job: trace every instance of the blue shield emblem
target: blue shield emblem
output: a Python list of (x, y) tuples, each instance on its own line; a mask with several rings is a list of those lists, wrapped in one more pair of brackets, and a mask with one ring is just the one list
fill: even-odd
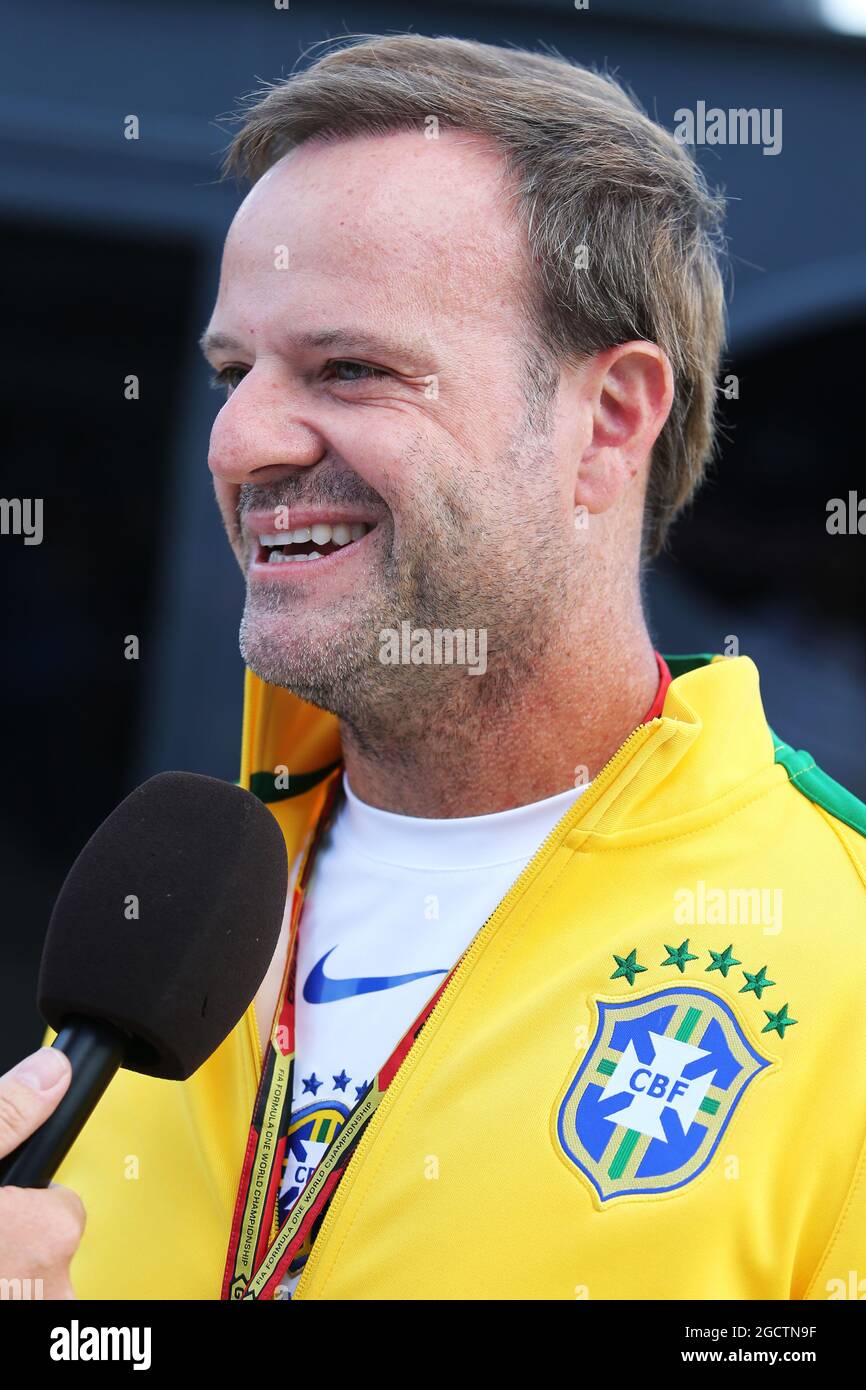
[(668, 1193), (692, 1181), (708, 1165), (747, 1087), (770, 1062), (749, 1043), (733, 1011), (721, 997), (704, 989), (683, 985), (625, 998), (595, 1000), (598, 1011), (597, 1028), (586, 1054), (555, 1111), (555, 1137), (561, 1156), (588, 1180), (598, 1206), (618, 1198)]

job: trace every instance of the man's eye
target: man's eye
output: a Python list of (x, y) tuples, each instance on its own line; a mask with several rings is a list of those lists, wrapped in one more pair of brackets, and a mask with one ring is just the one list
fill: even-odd
[(225, 389), (229, 395), (236, 388), (247, 373), (248, 368), (239, 366), (227, 366), (213, 374), (210, 380), (210, 385), (213, 389), (220, 390)]
[(334, 373), (338, 381), (346, 382), (371, 379), (382, 378), (389, 374), (383, 370), (363, 363), (345, 360), (333, 360), (327, 364), (326, 370)]

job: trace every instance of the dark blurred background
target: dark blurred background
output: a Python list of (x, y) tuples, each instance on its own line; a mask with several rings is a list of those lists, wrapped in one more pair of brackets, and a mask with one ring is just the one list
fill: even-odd
[[(730, 636), (759, 663), (769, 722), (789, 743), (809, 749), (829, 773), (866, 797), (866, 536), (827, 534), (827, 501), (866, 487), (862, 458), (866, 311), (866, 187), (862, 147), (866, 109), (866, 0), (593, 0), (581, 10), (571, 0), (483, 3), (292, 3), (281, 10), (268, 0), (155, 0), (138, 5), (44, 0), (37, 7), (0, 3), (0, 242), (5, 300), (4, 440), (0, 496), (44, 498), (45, 543), (26, 547), (20, 536), (0, 535), (3, 592), (2, 793), (0, 800), (0, 1071), (39, 1042), (43, 1030), (33, 1002), (38, 960), (51, 905), (70, 862), (101, 819), (141, 778), (175, 766), (234, 779), (238, 765), (242, 670), (235, 640), (243, 589), (219, 525), (206, 467), (207, 440), (217, 403), (196, 346), (215, 294), (222, 237), (243, 194), (217, 179), (228, 110), (261, 80), (287, 76), (309, 44), (342, 34), (412, 30), (552, 49), (620, 74), (655, 118), (672, 129), (680, 106), (783, 108), (783, 147), (775, 157), (754, 146), (705, 146), (697, 152), (708, 177), (728, 195), (732, 282), (728, 371), (739, 378), (739, 400), (723, 401), (724, 438), (719, 466), (648, 583), (656, 643), (665, 651), (722, 650)], [(133, 373), (140, 381), (140, 399), (125, 400), (124, 382)], [(123, 659), (128, 635), (140, 640), (140, 660)], [(122, 137), (129, 114), (141, 122), (137, 142)]]

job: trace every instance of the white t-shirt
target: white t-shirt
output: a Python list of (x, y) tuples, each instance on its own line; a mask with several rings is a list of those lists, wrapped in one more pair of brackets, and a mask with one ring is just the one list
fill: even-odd
[[(547, 836), (585, 788), (579, 787), (525, 806), (494, 814), (452, 819), (417, 818), (383, 811), (359, 800), (343, 775), (345, 797), (321, 842), (309, 882), (299, 930), (296, 988), (296, 1053), (292, 1112), (279, 1203), (281, 1225), (325, 1150), (370, 1081)], [(282, 1284), (280, 1297), (291, 1297), (306, 1260), (299, 1254)]]

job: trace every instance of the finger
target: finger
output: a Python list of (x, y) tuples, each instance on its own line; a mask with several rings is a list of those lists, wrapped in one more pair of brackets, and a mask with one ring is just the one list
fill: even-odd
[(45, 1262), (52, 1268), (70, 1259), (80, 1243), (86, 1224), (86, 1209), (77, 1193), (61, 1185), (51, 1184), (46, 1190), (8, 1186), (0, 1187), (0, 1267), (11, 1251), (33, 1250), (38, 1247)]
[(70, 1222), (76, 1236), (76, 1243), (81, 1238), (86, 1222), (86, 1213), (84, 1205), (78, 1193), (68, 1187), (52, 1182), (46, 1191), (51, 1197), (56, 1199), (58, 1212), (62, 1212), (64, 1221)]
[(6, 1156), (39, 1128), (53, 1111), (68, 1088), (71, 1077), (71, 1066), (66, 1055), (54, 1048), (43, 1047), (20, 1062), (0, 1078), (0, 1157)]

